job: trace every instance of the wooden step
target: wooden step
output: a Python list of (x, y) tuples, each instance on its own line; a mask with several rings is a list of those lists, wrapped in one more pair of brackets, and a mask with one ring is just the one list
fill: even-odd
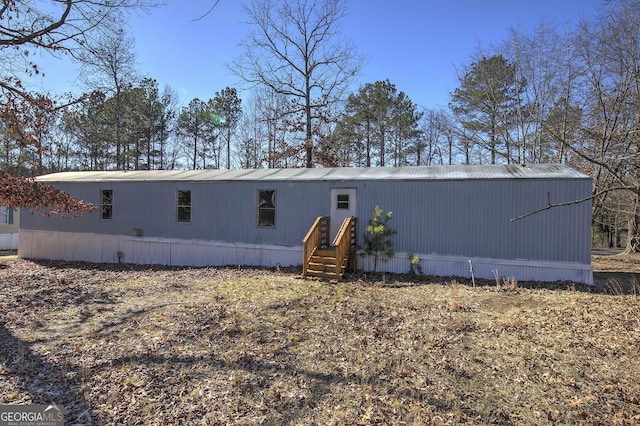
[(314, 264), (308, 266), (307, 271), (312, 271), (324, 273), (335, 273), (336, 267), (335, 269), (335, 265), (330, 265)]
[[(310, 276), (319, 277), (336, 281), (340, 280), (348, 267), (354, 263), (349, 261), (349, 258), (353, 256), (357, 247), (355, 233), (357, 218), (346, 218), (343, 222), (337, 238), (340, 247), (345, 250), (349, 250), (341, 260), (336, 257), (336, 247), (327, 245), (329, 241), (330, 218), (326, 216), (322, 216), (317, 218), (309, 231), (303, 240), (304, 246), (304, 254), (303, 277)], [(351, 226), (348, 230), (344, 227)], [(349, 247), (345, 246), (348, 241)]]
[[(313, 261), (308, 264), (307, 271), (311, 271), (319, 273), (326, 273), (335, 274), (336, 266), (335, 262), (328, 263), (318, 262), (313, 262)], [(343, 266), (340, 270), (340, 274), (344, 274), (345, 269)]]
[(335, 272), (327, 272), (311, 270), (307, 270), (307, 275), (310, 276), (327, 279), (330, 280), (337, 280)]
[(333, 263), (335, 266), (336, 261), (335, 257), (320, 256), (313, 254), (309, 260), (309, 261), (313, 263), (324, 263), (328, 264), (329, 263)]
[(314, 253), (314, 255), (321, 257), (331, 257), (335, 258), (336, 254), (336, 252), (335, 248), (329, 248), (331, 247), (327, 248), (317, 249)]
[(324, 267), (331, 266), (335, 269), (336, 263), (337, 263), (335, 258), (322, 258), (313, 256), (309, 261), (308, 265), (311, 267), (316, 265)]

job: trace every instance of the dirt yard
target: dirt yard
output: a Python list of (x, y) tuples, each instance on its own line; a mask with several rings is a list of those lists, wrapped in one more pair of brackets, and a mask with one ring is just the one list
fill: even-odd
[(0, 257), (0, 404), (56, 403), (64, 407), (67, 424), (337, 424), (640, 424), (640, 295), (635, 294), (640, 263), (639, 257), (594, 256), (598, 288), (565, 283), (545, 284), (484, 281), (475, 289), (467, 281), (424, 277), (356, 276), (337, 284), (301, 280), (297, 270), (211, 268), (189, 269), (55, 262), (35, 262), (9, 257)]

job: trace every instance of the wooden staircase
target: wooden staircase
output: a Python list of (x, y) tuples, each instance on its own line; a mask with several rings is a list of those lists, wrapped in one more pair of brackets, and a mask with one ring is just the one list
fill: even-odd
[(304, 249), (303, 268), (303, 278), (310, 276), (323, 278), (333, 281), (340, 281), (347, 269), (355, 272), (357, 265), (356, 250), (357, 246), (356, 233), (357, 218), (349, 217), (344, 220), (332, 245), (329, 244), (330, 217), (318, 217), (303, 240)]

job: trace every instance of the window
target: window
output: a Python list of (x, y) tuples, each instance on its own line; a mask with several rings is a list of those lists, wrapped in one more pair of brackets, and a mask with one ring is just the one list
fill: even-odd
[(4, 224), (4, 225), (13, 223), (12, 218), (12, 211), (9, 207), (5, 206), (0, 206), (0, 224)]
[(275, 227), (276, 196), (276, 190), (258, 190), (258, 227)]
[(337, 197), (337, 209), (343, 209), (348, 210), (349, 208), (349, 194), (338, 194)]
[(191, 190), (177, 190), (176, 193), (176, 200), (177, 222), (187, 223), (191, 222)]
[(112, 219), (113, 209), (113, 190), (101, 190), (100, 208), (101, 214), (101, 219)]

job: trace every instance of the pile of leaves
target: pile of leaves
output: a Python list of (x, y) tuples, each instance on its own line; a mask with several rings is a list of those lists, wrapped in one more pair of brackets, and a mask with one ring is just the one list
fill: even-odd
[(31, 261), (12, 258), (3, 261), (0, 279), (0, 404), (57, 403), (64, 407), (66, 422), (80, 424), (431, 424), (640, 424), (640, 301), (636, 295), (576, 291), (576, 287), (524, 288), (514, 281), (474, 287), (452, 280), (378, 281), (361, 278), (335, 284), (301, 279), (297, 273), (280, 270), (217, 268), (187, 269)]

